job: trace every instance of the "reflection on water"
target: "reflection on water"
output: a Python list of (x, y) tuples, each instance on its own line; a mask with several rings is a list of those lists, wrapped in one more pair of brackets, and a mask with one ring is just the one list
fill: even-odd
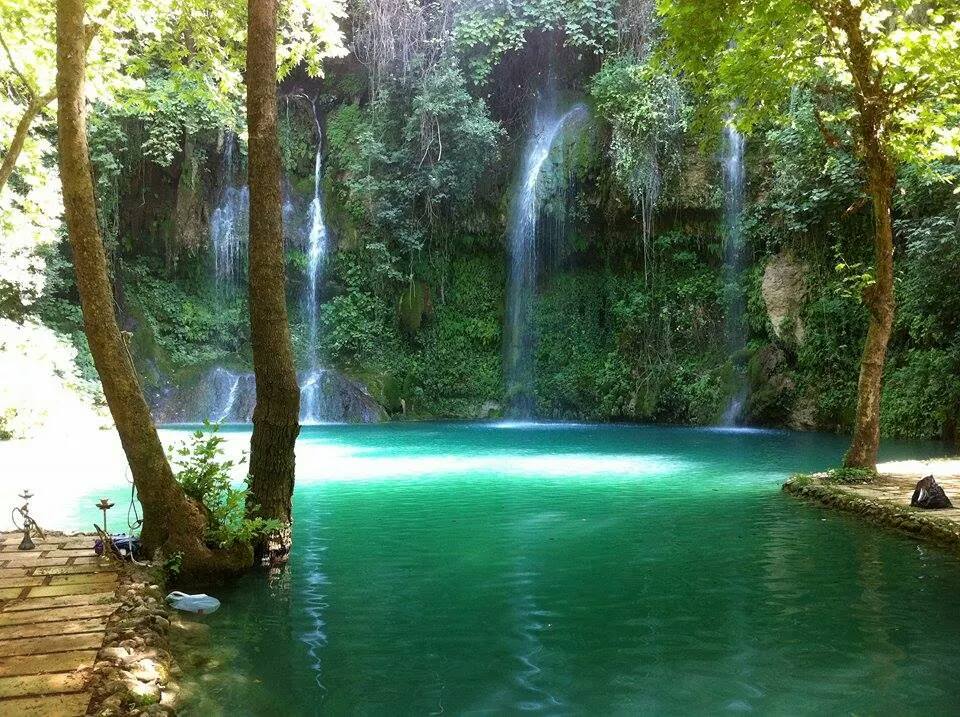
[(327, 637), (325, 633), (324, 609), (328, 606), (326, 600), (329, 581), (322, 571), (322, 560), (326, 545), (316, 541), (310, 543), (303, 552), (303, 568), (306, 572), (305, 581), (306, 588), (297, 598), (313, 626), (313, 630), (308, 630), (301, 635), (301, 639), (307, 646), (311, 665), (316, 673), (316, 684), (322, 688), (322, 648), (327, 644)]
[[(752, 711), (768, 714), (951, 712), (959, 701), (960, 563), (949, 555), (783, 495), (778, 486), (789, 473), (835, 464), (845, 448), (842, 439), (785, 432), (734, 432), (628, 427), (526, 427), (503, 431), (488, 426), (427, 424), (371, 427), (308, 428), (300, 442), (292, 562), (279, 584), (252, 574), (215, 592), (224, 606), (207, 619), (217, 657), (188, 671), (189, 715), (438, 714), (535, 712), (549, 714), (679, 714)], [(930, 446), (888, 446), (887, 457), (932, 451)]]

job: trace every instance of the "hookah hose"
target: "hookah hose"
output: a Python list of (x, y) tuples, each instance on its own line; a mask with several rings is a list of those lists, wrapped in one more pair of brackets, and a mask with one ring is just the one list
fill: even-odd
[[(126, 477), (131, 489), (131, 495), (127, 514), (128, 526), (131, 532), (138, 530), (142, 527), (143, 520), (139, 514), (137, 507), (137, 501), (138, 497), (136, 493), (136, 486), (129, 468), (129, 466), (126, 471)], [(133, 516), (133, 520), (131, 520), (131, 513)]]

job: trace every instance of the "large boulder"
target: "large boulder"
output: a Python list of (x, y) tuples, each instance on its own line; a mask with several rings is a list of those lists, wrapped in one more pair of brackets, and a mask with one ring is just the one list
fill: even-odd
[(789, 340), (798, 345), (804, 343), (805, 329), (800, 317), (800, 310), (807, 295), (806, 276), (809, 270), (806, 264), (794, 257), (791, 252), (785, 250), (768, 258), (764, 271), (761, 290), (767, 313), (774, 335), (781, 340)]

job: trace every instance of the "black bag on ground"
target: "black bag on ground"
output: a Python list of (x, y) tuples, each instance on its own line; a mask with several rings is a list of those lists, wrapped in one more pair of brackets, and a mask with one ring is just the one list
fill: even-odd
[(934, 509), (953, 508), (952, 504), (942, 488), (931, 475), (921, 479), (917, 484), (913, 493), (911, 501), (911, 506), (928, 509)]

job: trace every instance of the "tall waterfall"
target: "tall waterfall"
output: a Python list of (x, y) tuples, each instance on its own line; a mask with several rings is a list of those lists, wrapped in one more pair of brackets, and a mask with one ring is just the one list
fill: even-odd
[(324, 416), (317, 409), (324, 401), (323, 393), (326, 382), (322, 380), (323, 369), (318, 361), (318, 335), (319, 289), (326, 263), (328, 248), (328, 233), (324, 218), (321, 187), (322, 171), (322, 134), (320, 122), (314, 106), (314, 117), (317, 133), (317, 143), (314, 166), (314, 192), (308, 211), (309, 225), (306, 244), (307, 262), (307, 280), (303, 300), (307, 323), (307, 349), (309, 357), (308, 373), (301, 384), (301, 422), (317, 422)]
[(236, 134), (226, 132), (219, 171), (217, 200), (210, 220), (210, 233), (214, 264), (214, 279), (216, 288), (223, 293), (236, 289), (242, 277), (248, 237), (249, 193), (238, 155)]
[(508, 244), (510, 261), (508, 283), (508, 303), (505, 332), (505, 371), (508, 407), (508, 415), (515, 418), (531, 418), (534, 407), (534, 361), (535, 339), (533, 327), (533, 313), (538, 265), (537, 234), (540, 205), (538, 194), (541, 172), (555, 141), (565, 127), (581, 121), (589, 114), (584, 104), (577, 104), (560, 116), (553, 113), (546, 117), (537, 116), (523, 156), (522, 171), (513, 207), (508, 236)]
[[(747, 338), (743, 321), (744, 315), (744, 298), (738, 284), (743, 268), (743, 254), (742, 217), (744, 205), (745, 174), (744, 169), (744, 139), (731, 120), (727, 120), (725, 131), (725, 150), (722, 163), (724, 200), (725, 260), (726, 277), (728, 289), (726, 328), (728, 351), (732, 354), (739, 352), (745, 347)], [(723, 416), (723, 425), (734, 425), (740, 420), (746, 393), (746, 384), (743, 376), (738, 370), (736, 390)]]

